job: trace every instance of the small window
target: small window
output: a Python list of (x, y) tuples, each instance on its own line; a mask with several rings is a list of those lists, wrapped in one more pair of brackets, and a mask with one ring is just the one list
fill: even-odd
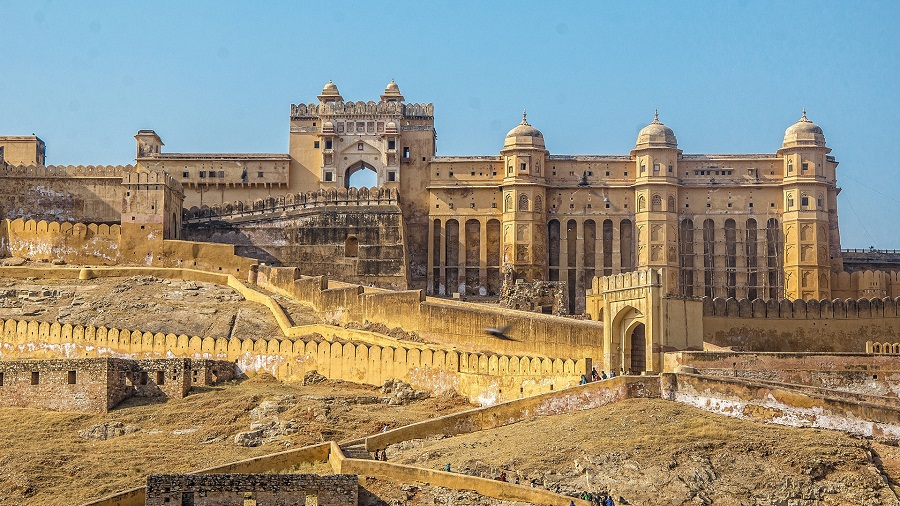
[(389, 140), (388, 143), (388, 148), (389, 150), (393, 150), (396, 149), (396, 141), (394, 140)]
[(809, 198), (805, 196), (804, 196), (802, 197), (801, 198), (801, 206), (805, 207), (809, 205)]
[(609, 209), (610, 207), (610, 203), (606, 203), (605, 206), (606, 209)]
[(656, 163), (658, 164), (654, 164), (654, 169), (653, 167), (654, 173), (659, 173), (660, 171), (660, 164)]
[(0, 372), (0, 386), (3, 386), (4, 384), (4, 373)]
[(471, 171), (471, 176), (475, 176), (475, 172), (473, 171)]
[(527, 169), (527, 164), (525, 163), (521, 163), (520, 166), (520, 171), (526, 171)]
[(610, 171), (606, 171), (605, 174), (605, 176), (609, 177), (610, 175)]
[(475, 208), (475, 203), (473, 202), (471, 203), (470, 204), (470, 208), (474, 208), (473, 209)]
[(157, 371), (156, 374), (156, 384), (159, 385), (164, 385), (165, 381), (165, 375), (164, 371)]
[(749, 208), (751, 208), (751, 210), (754, 206), (754, 205), (751, 201), (749, 204)]
[(191, 174), (187, 171), (184, 171), (182, 175), (183, 178), (188, 178), (190, 175)]
[(789, 161), (788, 163), (787, 170), (789, 173), (793, 171), (793, 165), (792, 161)]
[(732, 208), (732, 203), (730, 202), (728, 202), (727, 206), (728, 208)]
[(144, 371), (143, 370), (140, 374), (140, 382), (139, 380), (140, 385), (147, 385), (149, 382), (148, 373)]
[(330, 139), (329, 139), (325, 141), (325, 149), (333, 149), (333, 141)]
[(218, 177), (220, 178), (224, 178), (225, 176), (225, 175), (224, 171), (218, 171)]
[(817, 198), (817, 207), (820, 209), (824, 208), (823, 207), (823, 199), (819, 198), (818, 200)]
[(76, 380), (77, 376), (76, 375), (76, 371), (68, 371), (67, 376), (67, 384), (72, 385), (76, 384)]
[(452, 202), (448, 204), (449, 209), (454, 209), (454, 205)]
[(668, 168), (668, 173), (672, 173), (674, 172), (674, 168), (673, 165), (669, 165)]
[(794, 199), (790, 198), (792, 199), (788, 199), (788, 206), (789, 208), (793, 208), (794, 204)]
[(264, 176), (264, 172), (262, 171), (258, 171), (258, 178), (263, 178)]
[(206, 178), (207, 174), (206, 171), (200, 171), (199, 173), (199, 177), (202, 178)]
[(314, 149), (318, 149), (320, 146), (320, 142), (318, 141), (314, 141)]
[(707, 208), (711, 208), (711, 203), (708, 202), (706, 205)]
[(774, 208), (775, 207), (775, 203), (773, 202), (771, 203), (770, 204), (770, 208)]
[(327, 182), (329, 182), (333, 181), (333, 173), (331, 172), (325, 172), (324, 176), (324, 180)]
[(646, 165), (642, 164), (640, 170), (641, 173), (645, 173), (646, 171)]
[(494, 203), (492, 203), (491, 207), (494, 209), (498, 208), (497, 207), (497, 205), (495, 201)]
[(359, 144), (358, 142), (357, 149), (358, 151), (362, 151), (364, 148), (364, 143), (360, 142)]
[(408, 147), (404, 147), (403, 150), (403, 158), (408, 159), (410, 158), (410, 148)]
[(32, 371), (31, 374), (31, 385), (39, 385), (40, 381), (40, 373), (37, 371)]
[(802, 163), (802, 171), (806, 172), (809, 168), (809, 164), (807, 162), (803, 162), (805, 163)]
[(626, 170), (624, 173), (624, 177), (627, 177), (628, 176), (628, 172)]
[(396, 181), (396, 172), (394, 171), (389, 171), (387, 175), (387, 180), (391, 182)]

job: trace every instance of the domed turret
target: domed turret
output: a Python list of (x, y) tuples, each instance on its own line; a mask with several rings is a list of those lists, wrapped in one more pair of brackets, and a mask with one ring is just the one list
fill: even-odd
[(384, 93), (380, 96), (382, 101), (394, 101), (401, 102), (405, 99), (400, 92), (399, 87), (394, 80), (390, 80), (392, 81), (386, 86)]
[(803, 109), (802, 117), (795, 123), (786, 129), (783, 142), (783, 148), (806, 146), (825, 147), (826, 143), (822, 129), (807, 118), (805, 109)]
[(660, 122), (658, 118), (658, 111), (654, 112), (654, 120), (640, 131), (637, 140), (635, 149), (654, 148), (677, 148), (677, 140), (672, 129)]
[(337, 86), (330, 80), (323, 88), (322, 93), (317, 97), (321, 102), (342, 101), (342, 97), (339, 92)]
[(323, 125), (322, 129), (323, 133), (335, 133), (335, 126), (333, 122), (331, 121), (326, 121)]
[(398, 131), (397, 124), (393, 121), (388, 121), (385, 127), (385, 133), (390, 134), (394, 134), (398, 133)]
[(521, 146), (537, 147), (544, 148), (545, 145), (542, 133), (527, 122), (525, 110), (523, 115), (521, 123), (508, 132), (504, 143), (504, 147)]

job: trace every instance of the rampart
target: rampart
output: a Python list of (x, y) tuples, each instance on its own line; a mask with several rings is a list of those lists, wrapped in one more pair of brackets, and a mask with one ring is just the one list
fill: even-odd
[(229, 219), (253, 217), (298, 210), (337, 206), (370, 206), (397, 205), (399, 201), (398, 190), (378, 187), (366, 188), (359, 188), (318, 190), (303, 193), (289, 194), (250, 201), (237, 201), (220, 205), (193, 207), (183, 210), (183, 216), (186, 223), (207, 219)]
[[(387, 291), (328, 281), (325, 276), (303, 277), (298, 269), (260, 266), (257, 282), (260, 286), (311, 305), (327, 319), (341, 323), (356, 322), (372, 322), (416, 332), (423, 338), (443, 345), (471, 349), (489, 350), (502, 355), (536, 354), (542, 356), (583, 357), (598, 361), (602, 358), (602, 322), (568, 319), (533, 313), (489, 307), (485, 305), (425, 297), (422, 290), (398, 291)], [(485, 333), (485, 328), (501, 328), (510, 324), (509, 340), (495, 338)]]
[(137, 228), (127, 232), (119, 225), (91, 224), (26, 220), (3, 220), (0, 230), (4, 235), (0, 245), (0, 253), (46, 262), (62, 260), (66, 263), (80, 265), (116, 265), (127, 264), (161, 267), (187, 267), (236, 275), (246, 279), (258, 261), (235, 254), (233, 245), (162, 239)]
[(884, 355), (876, 356), (866, 353), (748, 353), (713, 351), (700, 352), (674, 352), (665, 354), (665, 372), (676, 372), (680, 367), (688, 367), (705, 376), (714, 376), (783, 383), (826, 389), (832, 392), (846, 392), (871, 396), (891, 397), (895, 401), (900, 401), (900, 357)]
[(289, 504), (315, 504), (319, 506), (356, 506), (358, 501), (358, 476), (351, 474), (342, 474), (322, 476), (310, 474), (179, 474), (175, 475), (150, 475), (147, 479), (145, 506), (217, 506), (225, 504), (246, 504), (250, 500), (262, 505)]
[(703, 298), (703, 340), (717, 346), (732, 347), (744, 351), (797, 352), (860, 352), (866, 349), (866, 341), (900, 341), (900, 298), (885, 297), (869, 299), (799, 300), (775, 299), (763, 300)]
[(93, 222), (110, 224), (119, 222), (124, 191), (122, 178), (136, 169), (132, 166), (0, 166), (0, 217), (11, 219), (19, 218), (52, 221)]
[(712, 412), (749, 420), (798, 427), (813, 427), (846, 432), (876, 439), (897, 441), (900, 437), (900, 409), (857, 399), (838, 398), (814, 392), (793, 390), (789, 385), (755, 382), (743, 379), (665, 373), (660, 376), (662, 397)]

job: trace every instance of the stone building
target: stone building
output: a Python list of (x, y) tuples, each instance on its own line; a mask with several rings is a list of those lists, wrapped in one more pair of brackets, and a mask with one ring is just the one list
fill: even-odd
[[(774, 152), (758, 154), (688, 154), (680, 150), (674, 131), (656, 116), (638, 135), (633, 150), (617, 155), (564, 155), (551, 153), (542, 133), (523, 116), (519, 125), (510, 130), (496, 154), (484, 156), (437, 156), (433, 104), (408, 103), (393, 80), (377, 101), (345, 101), (334, 83), (328, 82), (315, 102), (294, 104), (291, 108), (288, 154), (164, 153), (160, 137), (152, 129), (137, 132), (136, 172), (166, 172), (184, 187), (185, 220), (208, 219), (204, 229), (191, 231), (191, 239), (239, 244), (242, 253), (273, 264), (326, 266), (336, 279), (395, 288), (424, 288), (430, 294), (499, 295), (504, 265), (512, 265), (516, 280), (566, 282), (569, 313), (583, 313), (592, 278), (650, 268), (666, 270), (665, 293), (708, 297), (816, 299), (831, 298), (837, 275), (843, 271), (837, 215), (836, 163), (821, 131), (805, 114), (785, 131), (783, 142)], [(361, 171), (371, 171), (388, 202), (355, 192), (351, 178)], [(180, 233), (174, 200), (162, 211), (142, 205), (142, 212), (164, 224), (170, 238)], [(311, 211), (315, 216), (293, 216), (291, 210), (308, 209), (326, 201), (345, 208)], [(33, 145), (34, 156), (19, 157), (24, 164), (43, 154), (42, 143)], [(10, 151), (13, 138), (0, 138), (0, 144)], [(360, 212), (345, 212), (350, 205)]]
[(147, 480), (145, 506), (356, 506), (358, 502), (358, 476), (351, 474), (323, 475), (306, 474), (183, 474), (179, 475), (150, 475)]

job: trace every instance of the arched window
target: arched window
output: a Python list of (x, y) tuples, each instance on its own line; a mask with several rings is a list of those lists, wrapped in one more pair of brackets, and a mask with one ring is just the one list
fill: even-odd
[(358, 255), (359, 243), (357, 238), (355, 235), (351, 235), (346, 238), (345, 243), (345, 257), (357, 257)]
[(504, 206), (504, 210), (505, 212), (509, 212), (513, 211), (513, 205), (512, 194), (508, 193), (505, 197)]
[(655, 195), (652, 197), (651, 204), (651, 209), (654, 211), (661, 211), (662, 205), (662, 199), (660, 195)]
[(534, 205), (534, 211), (537, 213), (543, 213), (543, 204), (542, 199), (540, 195), (535, 196)]
[(675, 200), (674, 196), (670, 196), (669, 195), (667, 204), (667, 208), (666, 210), (670, 212), (675, 212), (676, 210)]
[(639, 212), (643, 212), (646, 207), (645, 197), (642, 194), (640, 197), (639, 195), (637, 210)]
[(529, 205), (529, 200), (527, 195), (522, 193), (519, 197), (518, 204), (518, 210), (521, 211), (528, 211)]

